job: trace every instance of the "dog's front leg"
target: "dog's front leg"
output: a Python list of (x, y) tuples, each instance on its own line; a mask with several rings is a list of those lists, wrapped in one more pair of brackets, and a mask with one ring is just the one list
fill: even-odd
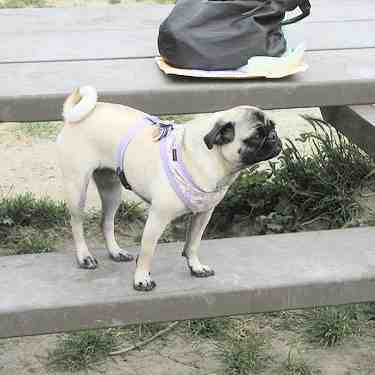
[(159, 212), (151, 207), (147, 221), (143, 233), (141, 245), (141, 251), (137, 260), (137, 264), (134, 279), (134, 288), (139, 291), (151, 291), (156, 285), (156, 284), (151, 277), (150, 271), (152, 258), (158, 241), (164, 230), (173, 218), (163, 213)]
[(196, 277), (208, 277), (214, 275), (214, 270), (207, 266), (202, 264), (201, 263), (198, 257), (198, 252), (202, 236), (205, 229), (213, 213), (213, 209), (206, 212), (201, 213), (193, 214), (191, 218), (187, 229), (187, 233), (186, 240), (184, 248), (182, 255), (186, 257), (188, 266), (190, 270), (192, 275)]

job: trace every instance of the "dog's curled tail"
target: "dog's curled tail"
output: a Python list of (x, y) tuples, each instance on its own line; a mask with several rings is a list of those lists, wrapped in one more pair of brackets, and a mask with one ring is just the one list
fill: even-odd
[(86, 117), (95, 107), (97, 103), (98, 99), (97, 91), (94, 87), (88, 86), (84, 86), (80, 88), (73, 91), (73, 92), (66, 100), (63, 107), (63, 117), (66, 122), (71, 123), (75, 123), (80, 121)]

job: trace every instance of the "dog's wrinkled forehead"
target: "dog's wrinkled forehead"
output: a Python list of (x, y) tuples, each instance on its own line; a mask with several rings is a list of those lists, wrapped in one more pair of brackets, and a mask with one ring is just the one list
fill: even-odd
[(260, 109), (255, 107), (246, 106), (242, 106), (233, 109), (233, 113), (227, 113), (231, 119), (231, 121), (235, 124), (235, 128), (238, 133), (242, 133), (242, 135), (249, 135), (256, 132), (260, 127), (263, 133), (267, 134), (276, 127), (272, 120), (269, 119), (265, 112)]
[(251, 125), (254, 125), (254, 128), (259, 132), (263, 134), (263, 135), (267, 135), (273, 130), (275, 130), (275, 124), (265, 113), (265, 112), (259, 110), (252, 113), (252, 121), (250, 121)]

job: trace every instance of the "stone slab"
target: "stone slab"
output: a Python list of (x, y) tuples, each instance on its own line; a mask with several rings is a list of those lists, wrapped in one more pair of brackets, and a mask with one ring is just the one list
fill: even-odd
[(360, 147), (373, 158), (375, 158), (375, 105), (358, 105), (356, 106), (321, 107), (321, 111), (324, 119), (349, 138), (349, 139)]
[(153, 59), (76, 62), (44, 63), (42, 70), (40, 64), (3, 64), (0, 70), (0, 122), (15, 121), (40, 121), (57, 120), (61, 118), (62, 104), (68, 94), (78, 86), (90, 84), (97, 88), (101, 100), (119, 103), (134, 107), (153, 114), (203, 113), (220, 110), (238, 105), (254, 105), (267, 109), (334, 106), (375, 103), (375, 49), (320, 51), (307, 53), (306, 60), (310, 67), (308, 71), (284, 79), (228, 80), (192, 79), (179, 77), (167, 76), (159, 70)]
[[(0, 64), (6, 63), (103, 60), (144, 58), (158, 55), (157, 40), (159, 26), (163, 19), (167, 17), (171, 6), (151, 5), (138, 6), (91, 8), (37, 9), (15, 10), (0, 10)], [(336, 18), (328, 21), (314, 21), (308, 20), (284, 27), (289, 46), (294, 46), (304, 41), (308, 50), (321, 50), (367, 48), (375, 47), (375, 39), (373, 33), (375, 26), (375, 15), (372, 19), (365, 19), (341, 20)]]
[(191, 278), (181, 254), (182, 243), (160, 245), (154, 260), (153, 275), (158, 285), (152, 293), (139, 293), (132, 289), (132, 276), (135, 265), (111, 262), (104, 251), (96, 251), (100, 264), (99, 270), (91, 271), (78, 269), (73, 255), (59, 254), (14, 256), (0, 258), (0, 337), (33, 335), (96, 328), (123, 326), (139, 322), (180, 320), (312, 307), (317, 306), (364, 302), (375, 300), (375, 228), (366, 228), (261, 236), (204, 241), (201, 246), (202, 263), (210, 264), (216, 271), (216, 276), (206, 279)]

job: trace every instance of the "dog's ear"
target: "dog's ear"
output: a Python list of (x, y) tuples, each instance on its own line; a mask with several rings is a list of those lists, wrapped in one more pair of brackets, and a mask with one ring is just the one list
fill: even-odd
[(204, 141), (208, 149), (212, 149), (214, 145), (222, 145), (227, 144), (233, 141), (235, 136), (234, 123), (232, 122), (224, 122), (220, 121), (215, 124), (213, 128), (209, 133), (204, 136)]

